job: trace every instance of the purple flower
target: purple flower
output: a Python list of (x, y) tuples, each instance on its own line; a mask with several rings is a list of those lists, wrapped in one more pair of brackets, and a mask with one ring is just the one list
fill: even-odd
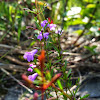
[(44, 38), (48, 39), (48, 37), (49, 33), (47, 32), (43, 34)]
[(49, 27), (51, 31), (54, 30), (55, 30), (56, 26), (56, 24), (50, 24), (50, 27)]
[(32, 72), (33, 70), (34, 67), (35, 69), (36, 65), (31, 64), (29, 65), (30, 67), (29, 66), (28, 71)]
[(44, 28), (46, 25), (46, 28), (50, 26), (47, 20), (44, 20), (41, 24), (42, 27)]
[(45, 34), (44, 32), (42, 37), (42, 32), (41, 31), (39, 35), (38, 35), (37, 39), (40, 39), (40, 42), (43, 38), (44, 35), (44, 39), (45, 38), (48, 39), (48, 38), (49, 33), (47, 31)]
[(34, 70), (32, 68), (28, 68), (28, 71), (32, 72)]
[(38, 75), (39, 74), (35, 73), (33, 74), (28, 76), (28, 79), (32, 81), (34, 81)]
[(34, 50), (30, 52), (25, 52), (24, 56), (23, 56), (25, 60), (26, 58), (29, 63), (32, 59), (33, 62), (34, 59), (34, 55), (37, 53), (37, 49)]
[(38, 40), (39, 38), (41, 42), (42, 38), (43, 40), (42, 33), (41, 31), (37, 38)]
[(54, 32), (60, 35), (62, 34), (62, 30), (60, 29), (58, 30), (57, 30)]
[(29, 66), (33, 68), (37, 67), (35, 66), (37, 65), (30, 64)]

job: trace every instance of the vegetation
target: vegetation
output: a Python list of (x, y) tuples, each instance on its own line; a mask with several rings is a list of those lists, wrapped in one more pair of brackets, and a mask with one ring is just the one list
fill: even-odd
[[(31, 92), (33, 96), (25, 99), (30, 100), (38, 100), (39, 97), (41, 97), (41, 100), (45, 100), (45, 98), (48, 100), (61, 100), (59, 99), (68, 100), (66, 99), (73, 100), (84, 100), (92, 94), (78, 95), (78, 91), (80, 90), (80, 86), (82, 82), (82, 78), (86, 73), (95, 72), (99, 71), (99, 67), (100, 63), (99, 56), (100, 52), (98, 48), (99, 48), (100, 33), (100, 17), (99, 13), (100, 9), (100, 0), (45, 0), (47, 1), (41, 0), (20, 0), (16, 1), (8, 0), (2, 0), (0, 3), (0, 52), (1, 50), (0, 57), (0, 65), (1, 71), (0, 78), (1, 90), (6, 90), (3, 88), (11, 86), (10, 87), (14, 85), (19, 84), (26, 89), (27, 92)], [(9, 77), (12, 78), (11, 83), (8, 85)], [(19, 98), (22, 100), (26, 92)], [(41, 94), (37, 93), (41, 90)], [(54, 92), (56, 96), (54, 96), (52, 92)], [(35, 91), (33, 94), (33, 89)], [(23, 79), (25, 83), (24, 85)], [(4, 83), (4, 87), (2, 85)], [(0, 91), (1, 93), (2, 95), (2, 91)], [(15, 82), (12, 81), (17, 81)]]

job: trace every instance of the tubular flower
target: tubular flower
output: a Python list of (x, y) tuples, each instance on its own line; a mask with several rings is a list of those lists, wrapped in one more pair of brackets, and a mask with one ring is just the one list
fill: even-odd
[(32, 69), (36, 67), (36, 65), (30, 64), (30, 66), (29, 64), (30, 68), (28, 68), (28, 71), (32, 72), (34, 70)]
[(47, 20), (44, 20), (41, 24), (41, 25), (44, 29), (45, 26), (45, 28), (49, 27), (49, 24)]
[(37, 38), (38, 40), (39, 38), (41, 42), (42, 38), (43, 40), (42, 33), (41, 31)]
[(34, 81), (38, 75), (39, 74), (35, 73), (33, 74), (28, 76), (28, 79), (32, 81)]
[(48, 37), (49, 33), (47, 32), (43, 34), (44, 38), (48, 39)]
[(42, 32), (41, 31), (37, 38), (38, 39), (40, 39), (40, 42), (43, 38), (43, 37), (47, 39), (48, 39), (48, 38), (49, 33), (47, 31), (45, 34), (44, 32), (42, 37)]
[(55, 33), (61, 35), (62, 34), (62, 30), (60, 29), (59, 29), (55, 31)]
[(55, 30), (56, 26), (56, 24), (50, 24), (50, 27), (49, 27), (51, 31), (54, 30)]
[(25, 52), (24, 56), (23, 56), (25, 60), (26, 58), (29, 63), (32, 59), (33, 62), (34, 59), (34, 55), (37, 53), (37, 49), (34, 50), (30, 52)]

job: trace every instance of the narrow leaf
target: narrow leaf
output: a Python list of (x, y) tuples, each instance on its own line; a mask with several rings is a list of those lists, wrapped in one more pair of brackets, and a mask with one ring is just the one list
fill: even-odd
[(37, 73), (39, 73), (37, 74), (41, 76), (41, 71), (37, 68), (34, 68), (34, 71)]
[(71, 73), (72, 69), (70, 69), (67, 75), (67, 78)]
[(63, 87), (60, 81), (61, 80), (57, 80), (57, 81), (59, 88), (63, 90)]

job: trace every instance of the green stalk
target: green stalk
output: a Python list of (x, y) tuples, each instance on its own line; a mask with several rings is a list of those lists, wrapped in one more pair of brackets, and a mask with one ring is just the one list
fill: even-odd
[(70, 97), (72, 96), (70, 96), (64, 92), (64, 91), (57, 87), (53, 84), (52, 83), (52, 87), (63, 93), (63, 95), (64, 95), (68, 98), (70, 99), (68, 100), (74, 100)]

